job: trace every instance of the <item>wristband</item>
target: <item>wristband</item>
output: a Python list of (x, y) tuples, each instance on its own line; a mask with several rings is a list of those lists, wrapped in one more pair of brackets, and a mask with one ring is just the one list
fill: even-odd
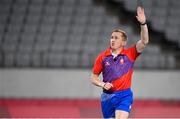
[(144, 23), (140, 23), (141, 26), (142, 24), (142, 26), (147, 24), (146, 20)]

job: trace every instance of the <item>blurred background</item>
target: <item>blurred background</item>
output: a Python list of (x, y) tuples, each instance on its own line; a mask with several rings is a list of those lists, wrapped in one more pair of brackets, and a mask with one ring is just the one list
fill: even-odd
[[(100, 101), (101, 89), (91, 84), (90, 81), (91, 72), (94, 61), (98, 54), (106, 49), (109, 45), (110, 36), (113, 29), (120, 28), (126, 32), (128, 36), (128, 47), (134, 44), (140, 39), (139, 35), (140, 29), (139, 24), (135, 18), (137, 5), (140, 4), (137, 0), (0, 0), (0, 117), (26, 118), (30, 117), (34, 117), (38, 118), (42, 117), (79, 118), (101, 118), (102, 116), (100, 105)], [(180, 25), (180, 0), (142, 0), (141, 3), (144, 7), (148, 22), (150, 37), (150, 42), (142, 55), (138, 58), (134, 70), (133, 83), (132, 88), (134, 92), (134, 100), (130, 117), (180, 117)]]

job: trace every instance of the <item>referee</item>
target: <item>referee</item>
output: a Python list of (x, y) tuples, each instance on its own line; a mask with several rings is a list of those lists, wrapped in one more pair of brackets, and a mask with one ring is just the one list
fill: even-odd
[[(101, 96), (101, 104), (103, 116), (105, 118), (117, 118), (115, 119), (124, 118), (128, 118), (131, 108), (131, 106), (133, 102), (133, 94), (131, 90), (131, 82), (133, 71), (133, 69), (134, 63), (136, 59), (143, 51), (143, 50), (148, 43), (149, 41), (148, 28), (146, 22), (146, 18), (143, 7), (137, 7), (137, 15), (136, 17), (140, 24), (141, 30), (141, 35), (140, 33), (141, 38), (137, 43), (130, 47), (126, 49), (124, 48), (127, 42), (127, 38), (126, 34), (123, 30), (117, 29), (115, 29), (112, 33), (110, 41), (110, 47), (99, 55), (96, 59), (94, 65), (92, 72), (91, 81), (94, 85), (98, 86), (103, 88), (103, 92)], [(99, 78), (99, 76), (102, 71), (103, 78), (103, 82)]]

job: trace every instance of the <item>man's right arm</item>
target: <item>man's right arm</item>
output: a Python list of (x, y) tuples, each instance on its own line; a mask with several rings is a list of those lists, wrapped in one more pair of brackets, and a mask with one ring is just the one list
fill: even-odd
[(92, 73), (91, 78), (91, 80), (92, 84), (97, 85), (95, 86), (102, 87), (103, 88), (105, 84), (105, 83), (98, 78), (99, 76), (99, 75)]

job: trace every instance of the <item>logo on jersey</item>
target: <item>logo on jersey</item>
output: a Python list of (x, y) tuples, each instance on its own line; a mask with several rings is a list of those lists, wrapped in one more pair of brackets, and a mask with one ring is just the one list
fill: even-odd
[(120, 59), (120, 64), (123, 65), (124, 63), (124, 59)]
[(109, 66), (111, 64), (109, 62), (105, 62), (105, 66)]

